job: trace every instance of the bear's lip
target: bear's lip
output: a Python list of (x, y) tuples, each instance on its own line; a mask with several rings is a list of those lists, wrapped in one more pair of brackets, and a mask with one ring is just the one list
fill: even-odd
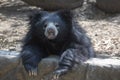
[(55, 39), (56, 37), (57, 36), (53, 33), (49, 33), (49, 35), (45, 36), (49, 39)]

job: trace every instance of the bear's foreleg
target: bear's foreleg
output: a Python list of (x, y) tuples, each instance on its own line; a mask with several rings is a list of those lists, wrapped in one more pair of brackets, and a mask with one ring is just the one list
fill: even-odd
[(61, 56), (58, 67), (53, 73), (53, 75), (52, 80), (56, 80), (62, 75), (66, 73), (71, 69), (72, 69), (72, 68), (74, 65), (75, 61), (75, 57), (74, 53), (76, 53), (76, 49), (67, 49), (66, 52), (65, 50)]
[(22, 62), (25, 68), (29, 75), (30, 76), (37, 76), (38, 72), (38, 65), (40, 61), (44, 56), (43, 51), (42, 53), (42, 49), (39, 49), (39, 47), (35, 45), (27, 45), (26, 47), (25, 45), (22, 51)]

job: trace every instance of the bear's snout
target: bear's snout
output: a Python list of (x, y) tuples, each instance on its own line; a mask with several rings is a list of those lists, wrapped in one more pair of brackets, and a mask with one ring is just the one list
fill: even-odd
[(55, 34), (55, 30), (52, 28), (48, 28), (48, 32), (47, 30), (48, 34), (53, 34), (54, 35)]
[(58, 31), (56, 27), (53, 23), (49, 23), (46, 28), (45, 30), (45, 34), (46, 38), (51, 39), (55, 39), (58, 34)]

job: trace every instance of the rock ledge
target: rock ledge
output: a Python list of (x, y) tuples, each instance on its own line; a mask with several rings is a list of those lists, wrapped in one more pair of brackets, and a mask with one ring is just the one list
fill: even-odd
[[(120, 59), (108, 57), (109, 58), (103, 58), (97, 57), (99, 58), (94, 58), (90, 59), (82, 64), (78, 65), (77, 65), (67, 74), (63, 76), (62, 76), (60, 80), (120, 80)], [(37, 77), (32, 78), (27, 75), (22, 65), (21, 65), (19, 53), (14, 51), (0, 51), (0, 80), (50, 80), (46, 78), (48, 77), (47, 76), (56, 68), (58, 61), (57, 57), (51, 57), (43, 59), (41, 63), (39, 65), (39, 76)], [(46, 79), (43, 79), (44, 78)]]

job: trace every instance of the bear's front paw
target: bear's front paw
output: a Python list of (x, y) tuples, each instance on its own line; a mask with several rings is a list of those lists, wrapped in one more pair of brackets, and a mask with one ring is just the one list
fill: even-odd
[(38, 74), (38, 67), (34, 67), (28, 64), (26, 64), (25, 66), (24, 64), (26, 71), (27, 71), (29, 76), (37, 76)]

